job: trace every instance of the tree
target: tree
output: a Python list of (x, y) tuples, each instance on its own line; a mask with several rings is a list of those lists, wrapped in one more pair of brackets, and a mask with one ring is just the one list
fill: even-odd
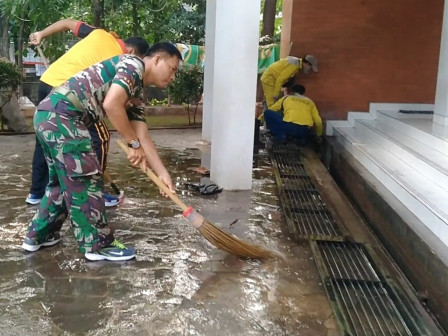
[(280, 40), (282, 16), (281, 14), (282, 10), (282, 0), (263, 0), (261, 6), (261, 11), (263, 19), (260, 23), (260, 41), (263, 44), (270, 44), (276, 42)]
[(9, 23), (6, 17), (5, 16), (0, 14), (0, 57), (7, 58), (9, 58), (9, 42), (8, 35)]
[(191, 124), (190, 109), (190, 105), (192, 104), (196, 105), (193, 115), (193, 123), (197, 122), (196, 121), (197, 108), (203, 92), (203, 71), (202, 67), (196, 65), (184, 64), (179, 70), (176, 78), (170, 86), (170, 96), (175, 104), (181, 104), (186, 108), (189, 120), (189, 124)]
[(261, 36), (268, 36), (272, 38), (274, 35), (275, 22), (276, 12), (276, 4), (277, 0), (265, 0), (264, 4), (263, 15), (263, 22)]

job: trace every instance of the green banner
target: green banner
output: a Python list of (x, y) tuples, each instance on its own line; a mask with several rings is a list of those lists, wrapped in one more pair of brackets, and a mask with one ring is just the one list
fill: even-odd
[[(190, 45), (178, 43), (176, 45), (182, 56), (185, 63), (193, 65), (197, 65), (204, 66), (205, 58), (205, 47), (196, 45)], [(259, 46), (258, 59), (258, 73), (264, 72), (268, 66), (275, 62), (279, 60), (280, 50), (280, 44), (270, 44), (268, 45)]]
[(190, 45), (178, 43), (177, 45), (176, 43), (177, 48), (180, 52), (183, 58), (184, 63), (188, 63), (187, 64), (204, 66), (205, 54), (205, 47), (203, 46), (194, 45)]
[(280, 45), (278, 44), (268, 44), (270, 45), (259, 46), (258, 65), (258, 74), (263, 73), (266, 69), (268, 67), (275, 62), (279, 60), (280, 52)]

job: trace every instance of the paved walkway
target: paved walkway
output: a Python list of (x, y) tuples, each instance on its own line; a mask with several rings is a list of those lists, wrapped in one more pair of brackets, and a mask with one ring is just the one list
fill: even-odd
[(0, 189), (2, 200), (0, 206), (0, 335), (202, 335), (206, 336), (295, 335), (315, 336), (340, 335), (322, 285), (308, 244), (297, 244), (288, 237), (276, 194), (276, 188), (268, 158), (260, 156), (255, 159), (252, 191), (228, 192), (210, 196), (200, 196), (184, 188), (184, 181), (199, 182), (199, 176), (191, 168), (201, 166), (201, 155), (210, 150), (200, 144), (200, 129), (188, 130), (158, 130), (151, 133), (178, 187), (178, 194), (184, 202), (193, 206), (214, 224), (241, 238), (279, 251), (287, 256), (287, 261), (277, 260), (262, 262), (254, 260), (241, 260), (212, 246), (182, 218), (175, 204), (160, 197), (157, 190), (144, 174), (128, 165), (125, 156), (118, 147), (113, 136), (109, 162), (111, 174), (116, 184), (125, 191), (126, 201), (117, 209), (108, 210), (109, 223), (116, 228), (118, 238), (128, 245), (135, 245), (138, 250), (137, 259), (124, 263), (102, 262), (87, 262), (78, 250), (68, 221), (64, 226), (62, 243), (33, 253), (25, 253), (20, 248), (27, 225), (36, 209), (24, 204), (30, 181), (30, 165), (34, 143), (34, 135), (16, 136), (0, 136)]

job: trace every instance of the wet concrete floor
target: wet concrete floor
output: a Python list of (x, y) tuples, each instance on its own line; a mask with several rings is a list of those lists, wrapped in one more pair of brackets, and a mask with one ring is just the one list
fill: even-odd
[(116, 143), (117, 135), (113, 134), (109, 158), (109, 171), (116, 184), (125, 191), (125, 201), (117, 208), (108, 210), (109, 224), (115, 228), (117, 238), (126, 244), (136, 246), (138, 254), (136, 259), (128, 262), (87, 262), (79, 251), (68, 221), (64, 224), (61, 244), (31, 253), (23, 252), (20, 248), (28, 223), (37, 208), (25, 205), (24, 201), (29, 189), (34, 135), (0, 136), (0, 335), (246, 335), (305, 335), (309, 336), (340, 335), (328, 302), (308, 244), (299, 244), (288, 237), (276, 194), (276, 188), (268, 157), (260, 154), (254, 162), (252, 191), (233, 192), (225, 191), (218, 195), (201, 196), (184, 187), (186, 181), (199, 182), (200, 176), (192, 168), (201, 166), (201, 158), (210, 150), (200, 142), (201, 132), (198, 128), (185, 130), (154, 130), (150, 132), (177, 186), (179, 197), (187, 204), (191, 205), (215, 225), (245, 240), (283, 253), (288, 259), (263, 261), (239, 259), (215, 248), (183, 219), (176, 205), (158, 195), (158, 190), (142, 172), (130, 166)]

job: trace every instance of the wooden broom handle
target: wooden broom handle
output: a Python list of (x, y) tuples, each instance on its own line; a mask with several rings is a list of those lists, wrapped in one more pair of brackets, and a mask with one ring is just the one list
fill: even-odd
[(42, 50), (38, 44), (36, 47), (36, 48), (40, 57), (42, 60), (46, 69), (48, 69), (49, 65), (49, 64), (42, 51)]
[[(182, 211), (186, 211), (189, 207), (182, 202), (177, 196), (177, 195), (171, 192), (170, 190), (160, 178), (155, 175), (153, 171), (149, 168), (146, 168), (146, 170), (144, 170), (140, 167), (142, 171), (146, 173), (146, 174), (168, 197), (182, 209)], [(117, 142), (126, 154), (129, 154), (129, 147), (120, 140), (117, 140)]]

